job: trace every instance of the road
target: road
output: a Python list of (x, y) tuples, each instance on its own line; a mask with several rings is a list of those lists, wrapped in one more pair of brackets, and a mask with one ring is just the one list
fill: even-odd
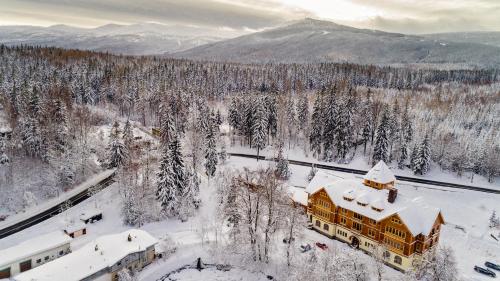
[[(467, 185), (458, 184), (439, 181), (430, 180), (412, 177), (400, 176), (395, 175), (396, 179), (401, 181), (424, 184), (458, 189), (469, 190), (488, 193), (496, 194), (500, 194), (500, 190), (491, 189)], [(309, 162), (293, 160), (289, 160), (289, 163), (295, 165), (312, 167), (313, 163), (316, 168), (320, 169), (336, 171), (361, 175), (368, 173), (364, 170), (354, 169), (336, 166), (332, 165), (320, 164)], [(266, 159), (266, 157), (249, 154), (237, 153), (227, 153), (232, 157), (239, 157), (255, 159), (262, 160), (271, 161), (274, 159)]]
[[(0, 239), (6, 237), (23, 230), (48, 219), (62, 212), (62, 206), (67, 204), (69, 201), (69, 206), (73, 206), (81, 202), (90, 197), (89, 190), (91, 189), (96, 190), (101, 190), (112, 184), (114, 181), (114, 177), (115, 173), (113, 173), (108, 176), (96, 184), (89, 187), (76, 194), (64, 201), (40, 211), (32, 216), (14, 224), (4, 228), (0, 230)], [(92, 188), (97, 187), (97, 189)]]

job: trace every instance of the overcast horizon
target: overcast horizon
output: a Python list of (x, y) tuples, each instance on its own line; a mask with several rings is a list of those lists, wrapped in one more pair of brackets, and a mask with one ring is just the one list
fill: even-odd
[(0, 25), (23, 25), (46, 26), (61, 24), (90, 28), (112, 23), (125, 25), (138, 23), (151, 22), (169, 25), (177, 24), (214, 29), (227, 29), (236, 31), (242, 34), (267, 28), (308, 17), (330, 21), (355, 27), (413, 34), (451, 32), (480, 31), (500, 31), (500, 16), (500, 1), (492, 0), (459, 0), (455, 1), (437, 0), (383, 0), (379, 1), (363, 0), (313, 0), (309, 1), (293, 0), (189, 0), (182, 1), (168, 0), (155, 0), (138, 2), (131, 0), (113, 0), (104, 2), (96, 0), (41, 0), (0, 0)]

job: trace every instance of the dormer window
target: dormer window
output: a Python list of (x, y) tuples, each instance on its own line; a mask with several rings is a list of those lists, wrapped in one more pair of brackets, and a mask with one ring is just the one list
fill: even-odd
[(357, 203), (358, 205), (362, 206), (366, 206), (369, 204), (358, 202)]
[(343, 199), (350, 202), (353, 201), (353, 198), (349, 198), (345, 196), (344, 195)]
[(371, 208), (375, 211), (380, 212), (382, 212), (382, 209), (377, 208), (372, 206)]

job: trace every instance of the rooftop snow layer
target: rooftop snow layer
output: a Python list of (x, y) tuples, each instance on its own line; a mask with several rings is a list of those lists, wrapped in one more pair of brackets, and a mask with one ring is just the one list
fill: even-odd
[(86, 224), (80, 221), (75, 221), (77, 222), (73, 222), (65, 226), (64, 231), (69, 234), (77, 231), (82, 230), (86, 228)]
[[(142, 230), (135, 229), (131, 229), (121, 233), (103, 236), (98, 238), (72, 253), (28, 271), (17, 275), (13, 280), (22, 281), (30, 281), (34, 280), (41, 281), (50, 281), (57, 280), (74, 281), (81, 280), (103, 269), (113, 265), (128, 255), (136, 252), (143, 251), (147, 248), (156, 244), (157, 240), (148, 233)], [(131, 242), (127, 240), (129, 233), (132, 237)]]
[(379, 161), (373, 168), (369, 170), (367, 174), (364, 177), (365, 180), (368, 180), (384, 184), (392, 182), (396, 180), (395, 176), (394, 175), (387, 165), (383, 161)]
[(0, 268), (10, 264), (30, 257), (61, 246), (65, 244), (69, 244), (71, 241), (73, 239), (61, 231), (57, 231), (42, 235), (37, 237), (29, 240), (24, 241), (14, 246), (0, 251)]

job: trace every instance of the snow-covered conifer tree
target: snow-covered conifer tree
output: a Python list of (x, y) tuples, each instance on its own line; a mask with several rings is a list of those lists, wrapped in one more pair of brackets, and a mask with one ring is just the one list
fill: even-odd
[(214, 176), (215, 174), (218, 162), (218, 157), (216, 149), (216, 135), (215, 128), (216, 124), (214, 123), (215, 124), (210, 124), (208, 130), (206, 138), (205, 153), (205, 169), (206, 173), (209, 178)]
[(127, 120), (124, 127), (123, 134), (123, 141), (125, 145), (130, 150), (134, 139), (133, 130), (133, 129), (129, 120)]
[(178, 205), (179, 199), (174, 177), (174, 173), (171, 154), (169, 145), (163, 145), (165, 146), (162, 152), (159, 170), (157, 176), (157, 185), (156, 198), (160, 203), (162, 207), (166, 212), (169, 216), (177, 214), (175, 212)]
[(324, 118), (323, 111), (323, 104), (322, 106), (323, 98), (322, 100), (323, 95), (322, 93), (318, 93), (315, 100), (313, 110), (311, 121), (311, 130), (309, 135), (309, 139), (310, 145), (313, 155), (319, 158), (321, 154), (322, 143), (323, 127), (324, 126), (323, 122)]
[(289, 169), (289, 163), (288, 159), (285, 158), (283, 152), (283, 144), (281, 141), (278, 145), (278, 154), (276, 158), (276, 169), (275, 173), (277, 178), (284, 179), (288, 179), (291, 173)]
[(261, 98), (256, 101), (254, 119), (252, 130), (253, 144), (257, 150), (257, 156), (259, 156), (260, 150), (264, 148), (266, 144), (267, 136), (266, 137), (267, 131), (267, 115), (265, 109), (264, 99)]
[(0, 140), (0, 166), (3, 165), (8, 165), (10, 161), (9, 157), (7, 155), (6, 151), (6, 147), (5, 140), (1, 139)]
[(115, 122), (112, 129), (110, 134), (108, 147), (107, 154), (108, 155), (107, 160), (107, 168), (115, 168), (123, 165), (128, 158), (128, 152), (127, 148), (120, 139), (118, 135), (119, 126), (118, 122)]
[(423, 140), (418, 149), (418, 153), (415, 157), (413, 164), (413, 170), (414, 174), (423, 175), (427, 173), (429, 171), (431, 158), (430, 159), (430, 154), (429, 139), (427, 133)]
[(389, 121), (388, 110), (386, 109), (383, 114), (381, 121), (377, 129), (377, 133), (376, 138), (372, 163), (374, 165), (380, 161), (384, 161), (384, 162), (388, 163), (389, 157), (388, 159), (389, 149)]

